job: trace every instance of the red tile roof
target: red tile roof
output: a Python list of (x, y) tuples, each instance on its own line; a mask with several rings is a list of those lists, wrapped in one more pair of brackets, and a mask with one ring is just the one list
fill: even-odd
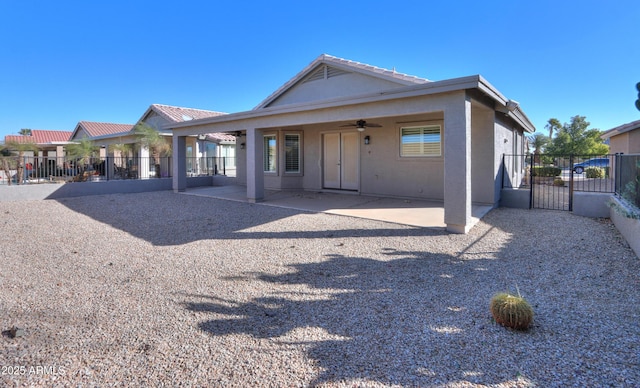
[(227, 113), (220, 112), (197, 109), (172, 106), (157, 104), (152, 104), (151, 106), (156, 112), (170, 121), (175, 123), (218, 116), (226, 114)]
[(134, 125), (128, 124), (122, 124), (106, 123), (98, 122), (80, 121), (78, 125), (88, 133), (89, 137), (97, 137), (118, 134), (126, 133), (131, 131)]
[(73, 132), (69, 131), (49, 130), (31, 130), (31, 136), (19, 135), (5, 135), (5, 143), (13, 142), (20, 143), (51, 144), (55, 143), (68, 142)]
[(236, 137), (233, 135), (225, 133), (208, 133), (210, 134), (206, 134), (209, 140), (228, 141), (232, 142), (236, 140)]

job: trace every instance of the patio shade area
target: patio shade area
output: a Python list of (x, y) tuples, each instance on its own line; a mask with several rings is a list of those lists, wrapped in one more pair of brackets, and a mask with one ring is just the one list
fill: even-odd
[[(286, 191), (266, 190), (264, 200), (258, 204), (312, 212), (333, 214), (382, 221), (411, 226), (430, 228), (446, 228), (444, 221), (444, 202), (437, 201), (369, 196), (346, 193), (338, 193), (327, 191)], [(228, 185), (224, 186), (203, 187), (188, 189), (182, 194), (208, 197), (241, 202), (248, 202), (246, 195), (246, 187), (239, 185)], [(481, 218), (491, 210), (492, 206), (472, 205), (473, 224), (477, 223)]]

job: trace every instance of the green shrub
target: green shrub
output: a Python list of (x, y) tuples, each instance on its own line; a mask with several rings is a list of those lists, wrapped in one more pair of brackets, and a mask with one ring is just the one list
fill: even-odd
[(533, 319), (533, 310), (527, 301), (520, 296), (516, 296), (506, 293), (498, 293), (490, 300), (490, 310), (496, 322), (504, 326), (519, 330), (527, 330)]
[(561, 169), (557, 167), (550, 167), (534, 166), (533, 169), (533, 173), (532, 171), (533, 176), (542, 177), (551, 177), (560, 176), (561, 174)]
[(564, 187), (565, 183), (563, 179), (562, 181), (562, 178), (555, 178), (553, 184), (554, 186), (563, 187)]
[(589, 167), (585, 169), (586, 178), (605, 178), (606, 174), (606, 172), (604, 168), (594, 167)]

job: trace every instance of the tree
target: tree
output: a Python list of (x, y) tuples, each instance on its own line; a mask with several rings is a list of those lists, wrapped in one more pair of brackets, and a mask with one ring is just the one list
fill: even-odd
[[(8, 179), (9, 184), (11, 184), (10, 170), (14, 168), (17, 170), (16, 179), (17, 184), (22, 184), (24, 180), (25, 168), (24, 164), (25, 158), (24, 156), (25, 152), (30, 151), (37, 152), (38, 150), (37, 145), (30, 139), (25, 139), (25, 141), (9, 141), (2, 147), (0, 159), (2, 159), (0, 162), (5, 173)], [(17, 158), (15, 157), (17, 152)]]
[(74, 143), (70, 144), (67, 148), (67, 152), (70, 157), (77, 159), (77, 165), (88, 166), (91, 161), (91, 159), (97, 155), (99, 151), (99, 146), (95, 145), (91, 140), (85, 137)]
[(0, 148), (0, 166), (4, 172), (4, 175), (7, 179), (7, 184), (11, 186), (11, 169), (15, 163), (15, 159), (7, 145), (1, 143)]
[(559, 120), (555, 118), (550, 118), (545, 126), (545, 127), (549, 132), (549, 139), (550, 141), (553, 137), (553, 133), (556, 132), (557, 134), (562, 127), (562, 126)]
[(550, 139), (548, 138), (543, 134), (539, 132), (536, 133), (528, 136), (529, 142), (530, 147), (533, 147), (534, 151), (534, 154), (540, 154), (545, 146), (549, 143)]
[(165, 156), (169, 156), (171, 153), (171, 144), (154, 128), (143, 122), (138, 122), (133, 129), (138, 144), (149, 149), (152, 155), (154, 162), (156, 174), (157, 178), (161, 176), (160, 169), (160, 157)]
[(24, 128), (17, 132), (21, 135), (26, 136), (31, 136), (32, 134), (32, 133), (31, 129), (26, 128)]
[(603, 155), (609, 153), (609, 148), (600, 137), (601, 133), (598, 129), (588, 129), (590, 124), (584, 116), (577, 115), (572, 117), (570, 123), (564, 123), (553, 140), (546, 146), (546, 154), (565, 155)]

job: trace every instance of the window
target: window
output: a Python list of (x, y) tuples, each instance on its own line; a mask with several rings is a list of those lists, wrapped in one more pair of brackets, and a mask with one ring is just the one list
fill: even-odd
[(429, 126), (409, 127), (405, 127), (401, 128), (401, 156), (405, 157), (428, 156), (441, 156), (441, 129), (440, 125), (427, 125)]
[(301, 173), (301, 149), (300, 145), (301, 141), (301, 134), (284, 134), (285, 154), (285, 173)]
[(276, 135), (265, 135), (264, 138), (264, 162), (263, 160), (264, 168), (264, 172), (276, 172)]

